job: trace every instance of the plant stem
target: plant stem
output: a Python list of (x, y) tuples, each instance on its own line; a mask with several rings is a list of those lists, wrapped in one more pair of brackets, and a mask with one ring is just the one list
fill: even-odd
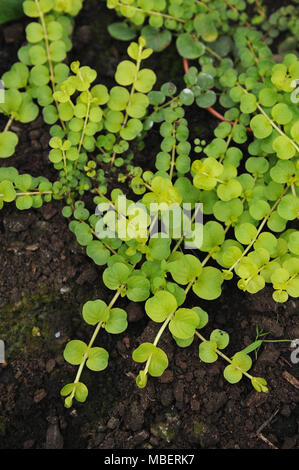
[[(127, 106), (129, 106), (131, 103), (132, 98), (134, 94), (135, 88), (135, 82), (137, 81), (138, 75), (140, 69), (141, 61), (142, 46), (139, 43), (139, 51), (138, 58), (136, 64), (136, 75), (133, 82), (131, 89), (130, 96)], [(127, 110), (122, 125), (121, 129), (122, 129), (126, 126), (128, 119), (129, 116)], [(114, 162), (116, 157), (116, 153), (114, 150), (114, 152), (111, 159), (111, 168), (114, 164)], [(118, 142), (120, 138), (118, 135)]]
[(54, 194), (53, 193), (53, 191), (47, 191), (41, 192), (38, 191), (34, 192), (30, 192), (16, 193), (16, 196), (20, 196), (35, 195)]
[(150, 10), (145, 10), (141, 8), (136, 7), (132, 5), (126, 5), (119, 1), (118, 4), (120, 6), (128, 6), (133, 9), (149, 15), (161, 16), (166, 18), (169, 19), (177, 21), (181, 23), (185, 23), (185, 20), (184, 20), (180, 18), (174, 17), (170, 15)]
[[(117, 252), (109, 245), (101, 240), (101, 241), (106, 248), (112, 253), (115, 255), (117, 255)], [(98, 238), (97, 234), (96, 233), (93, 229), (91, 229), (91, 233), (97, 237)]]
[[(229, 358), (218, 349), (217, 349), (214, 351), (226, 361), (230, 363), (231, 365), (232, 361), (230, 358)], [(241, 371), (241, 372), (251, 380), (254, 377), (241, 369), (242, 368), (237, 367), (235, 368)], [(195, 334), (200, 338), (202, 342), (207, 342), (207, 340), (197, 331), (195, 331)]]
[(288, 140), (297, 151), (299, 154), (299, 148), (292, 139), (283, 132), (273, 121), (266, 113), (263, 109), (258, 103), (257, 106), (260, 111), (266, 118), (270, 123), (273, 128), (282, 136), (283, 136), (288, 139)]
[[(231, 125), (235, 125), (233, 121), (228, 121), (223, 115), (218, 112), (213, 108), (211, 107), (207, 107), (209, 108), (204, 108), (218, 119), (222, 121), (230, 123)], [(187, 59), (185, 58), (183, 58), (183, 64), (185, 72), (188, 73), (189, 69), (189, 64)], [(248, 132), (252, 132), (251, 128), (247, 127), (246, 129)]]
[[(49, 65), (50, 77), (53, 93), (56, 91), (55, 78), (52, 60), (51, 57), (49, 43), (48, 33), (45, 21), (44, 15), (40, 7), (39, 0), (35, 0), (35, 1), (38, 11), (40, 19), (44, 34), (45, 43), (48, 62)], [(63, 129), (65, 130), (66, 128), (65, 123), (60, 119), (61, 124)], [(55, 104), (58, 111), (58, 102), (54, 99)]]
[[(176, 140), (172, 148), (172, 156), (171, 161), (169, 177), (171, 181), (172, 180), (174, 168), (175, 163), (176, 147)], [(176, 136), (176, 125), (174, 121), (172, 134), (175, 140)]]
[(101, 197), (106, 200), (114, 211), (115, 212), (122, 217), (122, 218), (127, 219), (125, 215), (118, 211), (118, 210), (115, 206), (112, 201), (108, 200), (110, 199), (106, 197), (106, 196), (102, 194), (98, 188), (95, 189), (95, 190), (99, 195)]
[(81, 137), (78, 150), (80, 155), (80, 153), (82, 146), (86, 130), (87, 124), (89, 119), (90, 105), (90, 100), (88, 100), (87, 109), (86, 115), (83, 128), (82, 131)]
[(10, 116), (10, 117), (3, 131), (3, 132), (7, 132), (12, 124), (14, 120), (13, 116)]
[(248, 252), (251, 248), (255, 242), (258, 236), (269, 218), (289, 188), (288, 184), (287, 187), (286, 187), (281, 195), (272, 207), (268, 214), (265, 216), (258, 229), (254, 239), (252, 241), (247, 247), (244, 251), (240, 257), (231, 267), (228, 271), (232, 271), (235, 267), (240, 261)]
[[(169, 315), (163, 323), (156, 336), (153, 345), (156, 347), (162, 335), (172, 318), (175, 313), (175, 311)], [(151, 362), (152, 354), (151, 354), (148, 359), (145, 366), (144, 373), (147, 374), (150, 363)], [(188, 285), (185, 289), (185, 294), (187, 294), (192, 286), (196, 279), (195, 277), (192, 281), (190, 281)]]
[(159, 330), (157, 335), (154, 341), (153, 345), (156, 347), (163, 333), (175, 312), (172, 312), (167, 318), (164, 322), (160, 329)]
[[(172, 254), (177, 251), (177, 250), (183, 241), (185, 237), (184, 234), (178, 241), (173, 250), (172, 249)], [(200, 205), (199, 204), (195, 211), (191, 219), (191, 223), (192, 225), (192, 221), (193, 223), (195, 219), (197, 214), (200, 209)]]
[[(95, 340), (99, 332), (99, 331), (103, 324), (103, 322), (99, 322), (93, 333), (92, 338), (91, 338), (86, 351), (84, 355), (81, 363), (78, 369), (74, 382), (75, 384), (79, 382), (81, 375), (87, 359), (88, 357), (89, 352), (92, 347)], [(109, 311), (111, 309), (117, 300), (120, 295), (121, 286), (116, 293), (109, 304), (108, 307)], [(71, 395), (70, 394), (71, 400), (74, 396), (75, 392), (75, 387), (74, 389)]]
[[(268, 121), (271, 125), (279, 134), (287, 139), (292, 145), (296, 150), (299, 154), (299, 148), (294, 141), (281, 130), (267, 114), (264, 110), (260, 105), (261, 104), (257, 103), (257, 107), (259, 110)], [(247, 94), (249, 94), (247, 90), (242, 86), (240, 84), (236, 84)]]
[(217, 58), (218, 61), (221, 61), (222, 59), (223, 58), (219, 55), (212, 49), (205, 44), (205, 48), (207, 52), (211, 55), (212, 55), (216, 58)]

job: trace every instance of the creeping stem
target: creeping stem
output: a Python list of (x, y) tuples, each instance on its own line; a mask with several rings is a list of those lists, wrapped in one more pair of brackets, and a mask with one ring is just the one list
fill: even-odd
[(3, 131), (3, 132), (7, 132), (10, 128), (14, 120), (13, 116), (10, 116), (10, 117)]
[[(216, 353), (223, 358), (223, 359), (231, 364), (232, 362), (232, 360), (230, 359), (218, 349), (215, 349)], [(235, 367), (239, 370), (247, 377), (251, 380), (252, 378), (253, 380), (253, 376), (252, 376), (238, 367)], [(202, 342), (206, 342), (207, 340), (197, 331), (194, 333), (199, 337)]]
[[(88, 345), (87, 349), (84, 355), (81, 363), (78, 369), (74, 382), (75, 384), (79, 382), (84, 367), (90, 350), (91, 349), (96, 338), (99, 332), (101, 327), (103, 326), (103, 322), (99, 322), (96, 327)], [(108, 306), (109, 311), (113, 306), (121, 294), (121, 288), (124, 286), (121, 286), (115, 294), (110, 303)], [(73, 399), (75, 392), (75, 386), (74, 388), (71, 395), (70, 394), (71, 399)]]
[[(173, 311), (166, 319), (163, 323), (157, 334), (153, 343), (154, 346), (158, 346), (157, 345), (162, 335), (172, 318), (175, 313), (175, 311)], [(152, 354), (151, 354), (148, 359), (145, 366), (144, 373), (147, 374), (151, 360), (152, 356)], [(195, 277), (192, 281), (190, 281), (185, 290), (185, 294), (187, 294), (192, 286), (196, 279)]]
[[(49, 67), (51, 84), (52, 86), (53, 93), (55, 93), (56, 89), (54, 70), (50, 52), (48, 33), (45, 21), (44, 15), (40, 7), (39, 0), (35, 0), (36, 5), (38, 10), (41, 23), (43, 30), (46, 50)], [(60, 118), (60, 121), (63, 129), (65, 130), (66, 129), (65, 124)], [(58, 110), (58, 102), (54, 99), (57, 110)]]
[[(141, 60), (141, 58), (142, 50), (143, 46), (139, 44), (139, 51), (138, 58), (136, 64), (136, 75), (131, 88), (130, 96), (129, 100), (128, 105), (129, 106), (133, 97), (135, 90), (135, 82), (137, 81), (138, 75), (140, 68), (142, 58)], [(126, 125), (129, 117), (128, 111), (126, 111), (126, 112), (123, 123), (122, 124), (122, 129), (125, 128)], [(111, 168), (114, 164), (114, 162), (116, 157), (116, 153), (114, 150), (114, 152), (111, 159)]]
[(236, 261), (229, 269), (228, 271), (232, 271), (240, 261), (248, 252), (251, 248), (255, 242), (258, 236), (261, 232), (264, 226), (275, 209), (281, 200), (288, 190), (290, 186), (288, 185), (287, 185), (283, 192), (272, 207), (268, 214), (265, 216), (258, 229), (256, 235), (252, 241), (247, 247), (242, 254)]
[(145, 10), (141, 8), (136, 7), (132, 5), (128, 5), (119, 1), (118, 4), (118, 6), (125, 6), (125, 7), (129, 6), (130, 9), (133, 9), (140, 12), (150, 15), (158, 16), (173, 20), (174, 20), (181, 23), (185, 23), (185, 20), (184, 20), (180, 18), (174, 17), (170, 15), (155, 11), (149, 10)]
[(80, 153), (84, 139), (85, 134), (89, 118), (90, 110), (90, 95), (89, 97), (87, 107), (86, 117), (85, 118), (84, 125), (82, 131), (81, 137), (79, 145), (79, 150), (78, 148), (79, 153), (80, 155)]
[[(211, 107), (209, 107), (205, 109), (218, 119), (225, 122), (228, 122), (232, 125), (236, 124), (235, 123), (231, 121), (229, 121), (221, 114), (213, 108)], [(189, 71), (189, 63), (187, 59), (185, 58), (183, 58), (183, 64), (185, 72), (188, 73)], [(248, 132), (252, 132), (251, 128), (249, 127), (245, 128)], [(211, 51), (210, 49), (206, 47), (207, 51), (211, 53)]]

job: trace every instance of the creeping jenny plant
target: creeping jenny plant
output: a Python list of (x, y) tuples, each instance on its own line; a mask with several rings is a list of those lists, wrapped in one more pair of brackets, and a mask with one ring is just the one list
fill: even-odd
[[(208, 313), (201, 308), (200, 301), (220, 298), (224, 281), (236, 278), (239, 289), (253, 294), (263, 289), (266, 283), (272, 285), (274, 301), (281, 302), (299, 295), (299, 235), (294, 225), (299, 213), (298, 186), (299, 125), (298, 105), (293, 93), (299, 74), (299, 60), (295, 54), (287, 53), (278, 61), (270, 48), (278, 20), (277, 15), (268, 19), (266, 10), (260, 1), (249, 1), (250, 16), (244, 0), (168, 0), (108, 0), (106, 5), (127, 19), (109, 26), (110, 34), (123, 40), (132, 40), (141, 29), (142, 35), (128, 46), (126, 59), (119, 63), (115, 71), (115, 85), (109, 89), (102, 83), (95, 70), (78, 62), (66, 63), (67, 52), (71, 49), (73, 18), (82, 8), (82, 0), (25, 0), (24, 13), (33, 20), (26, 28), (27, 45), (19, 49), (18, 60), (2, 78), (6, 88), (6, 98), (0, 109), (7, 118), (7, 123), (0, 135), (0, 158), (11, 158), (18, 144), (18, 136), (10, 129), (13, 121), (30, 122), (37, 117), (41, 108), (44, 121), (50, 125), (49, 156), (58, 176), (54, 184), (43, 177), (35, 178), (12, 167), (0, 168), (0, 205), (14, 201), (20, 210), (36, 208), (53, 199), (64, 199), (63, 215), (69, 219), (69, 228), (97, 266), (103, 267), (103, 283), (112, 292), (110, 300), (89, 300), (83, 307), (82, 315), (85, 322), (94, 328), (90, 341), (73, 340), (67, 343), (64, 353), (65, 360), (78, 367), (75, 379), (63, 387), (61, 394), (65, 399), (65, 406), (70, 407), (74, 399), (84, 403), (89, 392), (81, 377), (85, 366), (93, 371), (102, 371), (108, 366), (109, 352), (95, 344), (99, 333), (120, 334), (128, 327), (126, 310), (117, 306), (121, 298), (144, 303), (145, 315), (160, 326), (153, 342), (140, 344), (133, 352), (133, 360), (143, 365), (135, 381), (140, 388), (146, 387), (148, 376), (160, 377), (168, 366), (168, 356), (159, 346), (160, 337), (168, 330), (178, 347), (187, 347), (197, 340), (199, 359), (209, 364), (223, 358), (228, 364), (224, 370), (224, 378), (233, 385), (246, 376), (258, 392), (268, 392), (266, 379), (250, 375), (252, 348), (246, 348), (229, 357), (223, 351), (229, 344), (229, 334), (216, 328), (207, 336), (201, 333), (209, 321)], [(183, 76), (184, 87), (180, 90), (170, 81), (157, 88), (155, 73), (144, 64), (153, 51), (165, 48), (172, 36), (176, 37), (177, 50), (184, 59), (194, 60)], [(212, 110), (222, 121), (215, 120), (214, 136), (208, 143), (199, 135), (191, 142), (187, 111), (189, 107)], [(184, 203), (195, 209), (188, 232), (178, 231), (180, 223), (155, 237), (150, 236), (154, 223), (167, 220), (163, 207), (173, 207), (178, 220), (184, 220)], [(162, 144), (151, 170), (140, 168), (134, 150), (143, 151), (153, 127), (159, 129)], [(190, 239), (190, 230), (202, 232), (202, 236), (192, 241), (192, 251), (185, 251), (185, 242)], [(110, 189), (107, 176), (108, 172), (118, 175), (119, 188)], [(203, 225), (196, 219), (199, 202), (206, 220)], [(152, 204), (160, 205), (152, 220), (149, 211)], [(86, 202), (88, 193), (93, 197), (94, 209)], [(135, 217), (138, 211), (144, 222), (141, 228)], [(130, 192), (125, 196), (122, 190), (124, 183)], [(296, 32), (296, 24), (292, 23), (292, 34)], [(214, 109), (222, 107), (224, 116)], [(189, 292), (194, 294), (191, 307)]]

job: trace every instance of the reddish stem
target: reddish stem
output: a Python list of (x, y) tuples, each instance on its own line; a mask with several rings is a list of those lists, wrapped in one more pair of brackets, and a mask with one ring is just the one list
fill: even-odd
[[(234, 122), (230, 121), (227, 120), (223, 115), (218, 112), (213, 108), (211, 107), (207, 107), (209, 108), (206, 108), (209, 112), (217, 118), (222, 121), (228, 122), (232, 125), (234, 125)], [(185, 72), (188, 73), (189, 71), (189, 64), (187, 59), (185, 58), (183, 58), (183, 64)], [(252, 132), (251, 128), (249, 127), (245, 128), (248, 132)]]

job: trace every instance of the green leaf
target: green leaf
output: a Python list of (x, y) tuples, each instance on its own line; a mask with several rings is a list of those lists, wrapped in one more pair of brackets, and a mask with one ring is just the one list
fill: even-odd
[(146, 95), (145, 95), (141, 93), (135, 93), (130, 101), (130, 102), (129, 106), (127, 106), (127, 112), (130, 117), (135, 118), (141, 118), (145, 115), (146, 111), (147, 108), (149, 104), (149, 100)]
[(71, 383), (67, 384), (61, 389), (60, 394), (62, 396), (66, 396), (71, 394), (76, 386), (76, 384), (74, 383)]
[(142, 370), (141, 370), (138, 375), (136, 379), (136, 383), (139, 388), (143, 389), (147, 384), (147, 374)]
[(183, 339), (177, 338), (174, 336), (173, 337), (178, 347), (184, 348), (188, 347), (192, 344), (194, 340), (194, 336), (191, 337), (187, 339)]
[(259, 101), (261, 105), (266, 107), (270, 107), (274, 106), (277, 100), (277, 93), (275, 89), (276, 88), (271, 88), (267, 87), (269, 88), (264, 88), (260, 90), (259, 95)]
[(235, 228), (235, 234), (236, 238), (239, 242), (243, 244), (248, 245), (254, 240), (257, 234), (257, 230), (255, 226), (252, 224), (246, 222), (242, 224), (238, 224)]
[(87, 345), (83, 341), (77, 340), (73, 340), (69, 342), (68, 342), (66, 346), (63, 354), (66, 361), (73, 365), (77, 365), (81, 364), (82, 361), (84, 356), (87, 351)]
[(216, 342), (217, 346), (218, 349), (222, 349), (226, 348), (229, 343), (229, 335), (225, 331), (218, 329), (214, 329), (216, 330), (213, 330), (210, 336), (210, 340)]
[(150, 258), (154, 259), (155, 260), (162, 261), (163, 259), (167, 259), (170, 254), (170, 249), (171, 239), (167, 238), (151, 238), (149, 242), (149, 250)]
[(238, 383), (242, 378), (243, 375), (241, 371), (237, 369), (231, 364), (224, 369), (224, 376), (227, 381), (232, 384)]
[[(48, 37), (50, 40), (51, 41), (55, 41), (61, 39), (63, 35), (63, 26), (57, 21), (50, 21), (47, 25), (47, 29)], [(62, 65), (66, 65), (64, 64), (59, 64)], [(65, 80), (67, 77), (66, 75)]]
[(47, 61), (47, 55), (45, 49), (40, 45), (33, 45), (29, 50), (29, 55), (32, 65), (41, 65), (46, 63)]
[(299, 233), (298, 231), (290, 234), (288, 241), (288, 247), (291, 252), (299, 256)]
[(220, 244), (221, 246), (224, 241), (225, 237), (225, 233), (224, 229), (220, 223), (213, 221), (209, 221), (204, 225), (203, 230), (203, 242), (201, 248), (202, 251), (206, 252), (210, 252), (213, 248), (219, 246)]
[(0, 158), (8, 158), (14, 154), (16, 146), (17, 146), (18, 142), (18, 136), (14, 133), (10, 131), (0, 132)]
[[(28, 67), (24, 64), (20, 62), (14, 63), (10, 70), (3, 75), (2, 78), (6, 88), (17, 88), (15, 89), (25, 88), (27, 84), (29, 76), (29, 72)], [(7, 95), (6, 98), (7, 100)]]
[(289, 220), (294, 220), (298, 216), (299, 206), (299, 200), (294, 195), (288, 194), (282, 198), (278, 205), (277, 211), (280, 216), (284, 219)]
[(269, 136), (272, 132), (272, 127), (269, 121), (266, 117), (261, 114), (258, 114), (252, 118), (250, 122), (250, 126), (253, 131), (255, 137), (259, 139), (263, 139)]
[[(182, 305), (185, 301), (186, 299), (186, 295), (185, 290), (180, 287), (175, 283), (169, 282), (167, 282), (166, 287), (167, 291), (174, 295), (176, 299), (178, 306)], [(165, 279), (162, 279), (162, 283), (164, 280)], [(163, 282), (163, 286), (164, 288), (164, 284)], [(160, 278), (155, 278), (158, 279)]]
[(138, 348), (133, 351), (132, 357), (135, 362), (141, 363), (146, 362), (149, 357), (153, 352), (155, 347), (152, 343), (146, 342), (141, 344)]
[(267, 383), (265, 379), (260, 377), (253, 377), (251, 380), (251, 382), (256, 391), (261, 392), (267, 393), (268, 392)]
[(201, 108), (207, 108), (213, 106), (216, 102), (217, 98), (216, 93), (212, 90), (208, 90), (204, 92), (201, 92), (196, 98), (196, 104)]
[(148, 370), (151, 376), (157, 377), (162, 375), (164, 371), (168, 366), (168, 360), (167, 356), (163, 350), (157, 347), (150, 343), (143, 343), (134, 351), (132, 356), (134, 361), (139, 363), (146, 362), (150, 357), (150, 362)]
[(24, 192), (28, 191), (31, 187), (32, 183), (32, 179), (31, 175), (27, 174), (21, 174), (23, 175), (18, 175), (15, 179), (15, 186)]
[(135, 80), (137, 75), (137, 68), (136, 66), (133, 62), (126, 60), (124, 61), (123, 61), (118, 65), (117, 70), (115, 75), (115, 79), (117, 83), (123, 86), (127, 86), (132, 84)]
[(134, 140), (141, 131), (142, 131), (143, 127), (141, 121), (137, 119), (133, 118), (128, 120), (126, 127), (122, 128), (120, 132), (120, 136), (125, 140)]
[(296, 153), (296, 150), (294, 146), (290, 140), (285, 136), (279, 136), (273, 141), (272, 146), (274, 150), (277, 154), (277, 157), (283, 160), (287, 160), (292, 158)]
[(113, 334), (119, 334), (123, 332), (127, 329), (128, 324), (127, 319), (127, 314), (125, 310), (118, 308), (114, 308), (110, 310), (109, 320), (105, 322), (105, 323), (104, 327), (107, 332)]
[(98, 347), (94, 347), (89, 350), (88, 355), (88, 359), (86, 363), (86, 365), (90, 370), (95, 371), (101, 371), (105, 369), (108, 365), (109, 353), (103, 348)]
[(247, 372), (251, 367), (252, 365), (252, 361), (249, 355), (244, 353), (243, 351), (240, 351), (233, 356), (232, 361), (232, 365), (236, 367), (239, 367), (243, 372)]
[(235, 179), (232, 179), (223, 184), (219, 184), (217, 188), (217, 194), (222, 201), (229, 201), (240, 196), (242, 192), (242, 187), (240, 183), (240, 182)]
[(256, 98), (254, 94), (250, 93), (248, 94), (246, 94), (241, 97), (240, 106), (241, 112), (248, 114), (250, 114), (254, 112), (256, 110), (257, 106)]
[(249, 208), (249, 212), (252, 217), (256, 220), (260, 220), (264, 218), (270, 211), (270, 206), (267, 201), (261, 200), (254, 200), (250, 203)]
[(2, 24), (22, 17), (23, 15), (23, 10), (22, 5), (24, 0), (9, 0), (9, 2), (6, 1), (8, 0), (0, 0), (0, 24)]
[(131, 300), (135, 302), (139, 302), (144, 301), (149, 297), (150, 293), (150, 281), (143, 276), (135, 275), (133, 275), (128, 279), (127, 284), (127, 297)]
[(288, 293), (285, 291), (281, 290), (277, 290), (273, 292), (272, 296), (275, 302), (280, 303), (285, 303), (288, 299)]
[(198, 316), (199, 322), (197, 326), (197, 329), (200, 329), (204, 327), (208, 322), (209, 318), (207, 312), (206, 312), (200, 307), (193, 307), (192, 310), (196, 312)]
[(82, 313), (83, 317), (86, 322), (87, 323), (91, 325), (95, 325), (99, 322), (106, 322), (109, 318), (109, 310), (106, 303), (104, 301), (100, 300), (97, 300), (93, 301), (89, 301), (84, 304)]
[(209, 14), (203, 13), (204, 14), (199, 14), (195, 17), (194, 21), (194, 25), (195, 29), (198, 34), (198, 35), (202, 37), (204, 41), (209, 42), (213, 42), (217, 39), (218, 35), (217, 29), (215, 24), (213, 20), (213, 14)]
[(158, 291), (152, 298), (148, 299), (145, 305), (145, 309), (148, 316), (154, 321), (159, 323), (164, 321), (171, 313), (174, 313), (177, 307), (177, 303), (176, 298), (172, 294), (167, 291)]
[(136, 90), (142, 93), (147, 93), (151, 91), (156, 81), (156, 76), (154, 72), (150, 69), (143, 69), (138, 72), (137, 79), (135, 82), (135, 86)]
[(165, 29), (160, 30), (149, 25), (148, 25), (144, 27), (143, 27), (141, 32), (142, 36), (146, 39), (146, 45), (150, 48), (157, 52), (159, 52), (165, 49), (170, 44), (172, 37), (171, 33), (169, 30)]
[(109, 289), (114, 290), (118, 289), (122, 284), (126, 284), (127, 281), (130, 274), (130, 268), (123, 263), (116, 263), (111, 267), (106, 269), (103, 274), (103, 281), (104, 283)]
[(27, 195), (25, 196), (21, 196), (17, 197), (16, 202), (16, 207), (20, 210), (27, 210), (31, 208), (33, 203), (33, 200), (31, 196)]
[(21, 105), (18, 111), (18, 120), (23, 123), (28, 123), (34, 121), (37, 117), (39, 113), (39, 109), (37, 105), (33, 102), (30, 96), (31, 95), (25, 94), (23, 97)]
[(108, 31), (111, 36), (116, 39), (124, 41), (128, 41), (134, 39), (136, 35), (136, 31), (133, 28), (129, 27), (127, 23), (123, 22), (118, 22), (108, 25)]
[(3, 180), (5, 181), (0, 182), (0, 202), (2, 200), (6, 202), (10, 202), (14, 201), (16, 197), (16, 193), (13, 185), (11, 181), (7, 180)]
[(242, 350), (243, 353), (248, 354), (254, 351), (260, 347), (262, 345), (263, 341), (261, 340), (256, 340), (248, 346)]
[(123, 87), (115, 86), (110, 91), (110, 96), (108, 104), (108, 107), (112, 110), (116, 111), (120, 111), (125, 110), (129, 101), (130, 97), (130, 95), (127, 89)]
[(40, 87), (49, 83), (50, 79), (50, 75), (48, 67), (45, 65), (36, 65), (31, 69), (30, 76), (32, 83), (37, 86)]
[(88, 394), (88, 390), (85, 384), (81, 383), (82, 382), (77, 382), (75, 386), (75, 396), (76, 400), (83, 403), (86, 401)]
[(180, 339), (187, 339), (193, 336), (197, 327), (199, 323), (198, 314), (192, 310), (184, 308), (179, 308), (176, 312), (169, 324), (169, 329), (174, 336)]
[(204, 54), (205, 50), (203, 43), (193, 38), (191, 34), (187, 33), (183, 33), (179, 35), (177, 39), (176, 44), (179, 54), (183, 57), (187, 59), (195, 59), (199, 57)]
[(167, 268), (171, 274), (175, 282), (179, 284), (186, 285), (201, 274), (202, 269), (200, 261), (196, 257), (192, 255), (183, 255), (178, 260), (168, 263)]
[(292, 119), (293, 117), (293, 113), (286, 103), (277, 103), (272, 109), (271, 113), (273, 118), (277, 123), (281, 125), (285, 125), (289, 123)]
[(165, 352), (161, 349), (157, 347), (156, 347), (152, 355), (152, 356), (149, 367), (149, 374), (154, 377), (158, 377), (162, 375), (167, 367), (168, 367), (168, 358)]
[(221, 286), (223, 281), (223, 277), (221, 271), (216, 268), (212, 267), (204, 267), (203, 270), (198, 279), (193, 286), (193, 290), (198, 297), (208, 300), (213, 300), (217, 298), (221, 295)]
[(202, 361), (206, 363), (211, 363), (215, 362), (218, 358), (218, 356), (216, 352), (217, 346), (216, 342), (214, 341), (205, 341), (199, 344), (199, 356)]
[(102, 266), (106, 264), (110, 256), (110, 253), (108, 249), (104, 246), (102, 242), (94, 240), (87, 244), (86, 251), (88, 256), (93, 259), (93, 260), (97, 265)]
[(41, 24), (36, 22), (31, 22), (26, 28), (26, 37), (28, 42), (33, 43), (37, 43), (42, 41), (44, 37), (44, 35), (43, 28)]
[(77, 222), (75, 226), (74, 232), (76, 236), (78, 243), (83, 246), (86, 246), (92, 241), (93, 237), (91, 231), (91, 229), (88, 224), (84, 223)]

